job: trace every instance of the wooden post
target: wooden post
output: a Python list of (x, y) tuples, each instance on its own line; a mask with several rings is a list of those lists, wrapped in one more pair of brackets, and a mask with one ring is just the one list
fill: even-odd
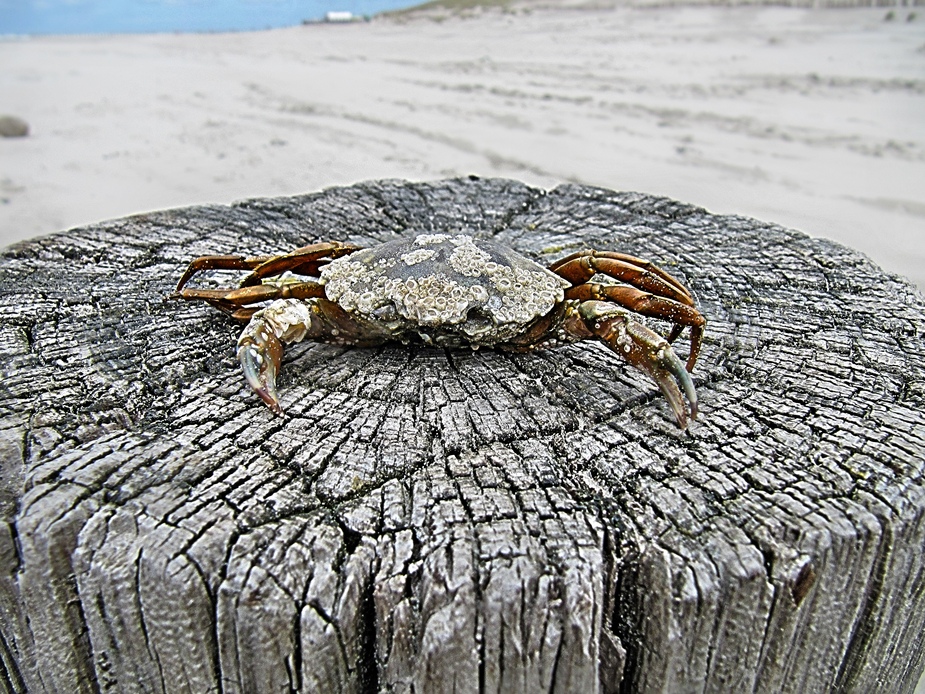
[[(430, 183), (372, 182), (310, 195), (151, 213), (62, 233), (7, 248), (0, 260), (0, 687), (15, 692), (754, 692), (912, 692), (925, 664), (925, 557), (925, 298), (905, 280), (886, 275), (855, 251), (753, 219), (719, 216), (662, 198), (569, 185), (545, 193), (511, 181), (466, 179)], [(685, 434), (652, 384), (600, 345), (585, 343), (528, 355), (394, 346), (363, 350), (304, 343), (288, 350), (280, 382), (287, 418), (275, 417), (249, 392), (233, 356), (238, 325), (205, 305), (164, 301), (191, 257), (217, 253), (266, 254), (323, 239), (373, 244), (415, 231), (458, 231), (489, 236), (545, 263), (581, 248), (618, 249), (656, 261), (691, 286), (709, 323), (696, 377), (703, 415)]]

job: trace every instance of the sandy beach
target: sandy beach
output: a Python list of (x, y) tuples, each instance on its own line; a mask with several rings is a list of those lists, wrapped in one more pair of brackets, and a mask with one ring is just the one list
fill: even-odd
[(255, 33), (49, 37), (0, 40), (0, 112), (23, 117), (32, 127), (29, 138), (0, 138), (0, 245), (100, 220), (161, 208), (306, 192), (373, 178), (429, 179), (468, 174), (514, 178), (543, 187), (572, 182), (661, 194), (706, 207), (714, 212), (750, 215), (844, 243), (864, 252), (887, 270), (905, 275), (925, 289), (925, 9), (908, 21), (911, 9), (898, 7), (888, 22), (885, 9), (803, 9), (772, 7), (557, 7), (414, 12), (346, 25), (312, 25)]

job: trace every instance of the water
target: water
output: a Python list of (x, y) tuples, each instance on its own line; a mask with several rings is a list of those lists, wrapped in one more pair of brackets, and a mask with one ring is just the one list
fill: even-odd
[(322, 19), (328, 11), (348, 11), (356, 15), (367, 15), (417, 4), (414, 0), (0, 0), (0, 35), (19, 34), (65, 34), (242, 31), (298, 25), (303, 21)]

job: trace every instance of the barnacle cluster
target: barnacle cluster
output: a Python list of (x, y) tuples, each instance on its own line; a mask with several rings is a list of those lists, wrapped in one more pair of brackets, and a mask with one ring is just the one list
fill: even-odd
[[(355, 253), (336, 260), (321, 269), (321, 277), (327, 297), (346, 310), (373, 318), (382, 307), (391, 306), (407, 320), (422, 326), (458, 326), (461, 332), (472, 335), (478, 333), (488, 340), (508, 333), (507, 326), (524, 324), (549, 311), (563, 296), (563, 289), (568, 283), (511, 251), (487, 242), (478, 242), (466, 235), (429, 234), (416, 236), (413, 241), (399, 241)], [(486, 334), (485, 319), (502, 330)], [(468, 326), (470, 320), (478, 325)]]
[(568, 286), (560, 278), (544, 270), (527, 269), (503, 262), (494, 262), (490, 254), (476, 246), (471, 237), (460, 235), (450, 241), (456, 246), (449, 257), (448, 263), (455, 271), (467, 277), (488, 279), (494, 291), (490, 293), (488, 304), (491, 314), (498, 323), (525, 323), (547, 312), (552, 306), (563, 298), (563, 285)]
[(403, 254), (399, 259), (407, 265), (413, 265), (430, 259), (435, 255), (436, 251), (429, 249), (420, 249), (412, 251)]
[(373, 317), (379, 308), (391, 304), (407, 319), (423, 325), (457, 324), (464, 321), (470, 308), (482, 305), (488, 297), (485, 289), (479, 284), (468, 286), (460, 284), (439, 273), (415, 277), (392, 277), (384, 273), (380, 266), (344, 259), (325, 267), (324, 275), (326, 296), (348, 311), (354, 311), (368, 317)]
[(413, 241), (414, 244), (423, 246), (442, 243), (451, 239), (451, 235), (443, 233), (438, 233), (434, 234), (420, 234), (415, 237)]

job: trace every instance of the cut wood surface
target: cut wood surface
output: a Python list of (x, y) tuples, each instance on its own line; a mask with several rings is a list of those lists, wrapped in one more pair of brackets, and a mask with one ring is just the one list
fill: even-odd
[[(9, 247), (0, 256), (0, 686), (9, 691), (52, 692), (912, 692), (925, 664), (925, 300), (907, 281), (884, 273), (855, 251), (753, 219), (720, 216), (666, 199), (571, 185), (544, 192), (511, 181), (466, 179), (423, 183), (379, 181), (302, 196), (157, 212), (74, 230)], [(545, 264), (581, 248), (616, 249), (655, 261), (690, 286), (709, 322), (696, 376), (702, 416), (684, 433), (653, 384), (600, 344), (586, 342), (531, 354), (392, 346), (364, 350), (303, 342), (288, 349), (279, 383), (286, 417), (274, 416), (246, 386), (234, 356), (238, 324), (207, 306), (165, 300), (189, 260), (203, 254), (282, 252), (319, 239), (370, 245), (420, 231), (462, 231), (499, 241)]]

